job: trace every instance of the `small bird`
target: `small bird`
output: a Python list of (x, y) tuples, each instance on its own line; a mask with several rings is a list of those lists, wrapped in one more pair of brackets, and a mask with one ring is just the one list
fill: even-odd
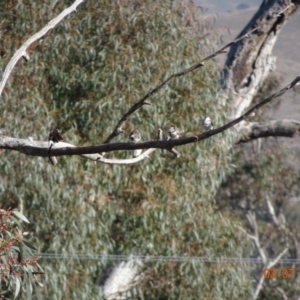
[(168, 131), (168, 139), (176, 139), (180, 138), (180, 134), (184, 131), (179, 131), (179, 130), (175, 125), (171, 125)]
[(213, 125), (212, 121), (211, 121), (210, 117), (206, 116), (205, 116), (202, 121), (202, 125), (205, 129), (206, 131), (211, 130), (214, 128)]
[[(140, 132), (136, 129), (132, 130), (129, 136), (129, 140), (134, 144), (135, 144), (141, 140), (141, 136)], [(136, 149), (134, 150), (133, 151), (133, 158), (137, 157), (138, 156), (142, 153), (142, 149)]]
[(54, 129), (54, 130), (50, 132), (49, 137), (49, 144), (48, 142), (49, 147), (48, 151), (49, 159), (52, 165), (56, 164), (55, 163), (53, 160), (52, 158), (51, 160), (50, 153), (51, 149), (55, 143), (57, 143), (63, 140), (63, 139), (58, 129)]
[(50, 151), (54, 144), (59, 142), (59, 141), (63, 140), (63, 139), (59, 130), (58, 129), (54, 129), (54, 130), (50, 132), (49, 137), (49, 142), (48, 144), (49, 148), (48, 153), (50, 153)]

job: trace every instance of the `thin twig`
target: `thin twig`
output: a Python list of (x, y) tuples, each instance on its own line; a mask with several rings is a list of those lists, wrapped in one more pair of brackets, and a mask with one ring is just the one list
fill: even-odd
[[(285, 255), (288, 250), (288, 248), (285, 248), (279, 255), (264, 268), (263, 267), (263, 271), (265, 268), (270, 269), (274, 267), (278, 262), (281, 258), (281, 257)], [(259, 282), (256, 288), (254, 295), (254, 299), (257, 299), (258, 296), (260, 291), (261, 291), (265, 278), (264, 274), (262, 274), (260, 278)]]
[(204, 134), (198, 135), (197, 138), (198, 140), (202, 140), (207, 138), (207, 136), (212, 136), (219, 133), (224, 131), (239, 123), (248, 117), (254, 112), (271, 101), (272, 100), (282, 95), (287, 91), (293, 88), (300, 83), (300, 75), (298, 75), (292, 82), (283, 88), (279, 91), (273, 94), (264, 100), (263, 100), (244, 113), (244, 114), (230, 122), (220, 127), (213, 130), (209, 131)]
[(247, 212), (246, 216), (253, 231), (253, 235), (249, 235), (249, 236), (254, 242), (256, 246), (260, 256), (264, 264), (266, 264), (267, 260), (266, 255), (264, 251), (262, 246), (261, 246), (259, 234), (257, 227), (256, 217), (255, 213), (251, 212)]
[(278, 17), (289, 8), (294, 5), (294, 3), (290, 3), (287, 7), (282, 10), (277, 14), (276, 13), (276, 17)]
[(279, 227), (280, 225), (280, 224), (276, 215), (275, 212), (274, 208), (270, 200), (269, 198), (268, 200), (268, 196), (266, 200), (266, 201), (269, 212), (272, 218), (274, 224)]
[[(230, 42), (212, 54), (204, 58), (204, 59), (190, 67), (182, 71), (175, 73), (171, 75), (161, 83), (158, 85), (148, 93), (128, 110), (119, 121), (115, 127), (113, 131), (103, 143), (109, 143), (118, 135), (123, 132), (122, 128), (124, 124), (129, 118), (132, 114), (144, 105), (149, 104), (146, 100), (156, 93), (161, 89), (174, 78), (183, 76), (203, 66), (204, 66), (204, 62), (209, 60), (221, 54), (226, 53), (226, 49), (230, 48), (233, 45), (246, 38), (249, 38), (251, 33), (255, 32), (260, 26), (254, 28), (245, 34), (231, 42)], [(274, 14), (273, 18), (278, 17), (292, 5), (289, 5), (284, 9), (277, 14)]]
[[(300, 80), (300, 76), (297, 76), (292, 82), (282, 89), (256, 105), (241, 116), (218, 128), (193, 136), (178, 139), (164, 140), (150, 141), (136, 144), (130, 143), (120, 143), (104, 144), (95, 146), (79, 147), (71, 145), (71, 147), (61, 142), (53, 148), (50, 153), (54, 156), (74, 155), (95, 154), (98, 159), (99, 155), (96, 153), (109, 152), (119, 150), (127, 150), (144, 149), (157, 148), (169, 150), (176, 146), (188, 144), (207, 139), (210, 137), (225, 131), (230, 128), (239, 123), (256, 110), (257, 110), (275, 98), (280, 96), (290, 89), (297, 85)], [(28, 155), (47, 157), (48, 155), (48, 142), (29, 141), (28, 139), (17, 139), (5, 136), (0, 136), (0, 149), (8, 149), (20, 151)]]
[(124, 124), (132, 114), (144, 105), (149, 104), (146, 100), (156, 93), (161, 89), (174, 78), (180, 77), (189, 73), (203, 66), (204, 66), (204, 62), (209, 60), (215, 57), (220, 54), (226, 53), (226, 49), (230, 47), (246, 37), (250, 37), (250, 34), (258, 28), (254, 28), (246, 34), (227, 44), (212, 54), (204, 58), (204, 59), (190, 67), (186, 69), (171, 75), (161, 83), (149, 92), (129, 109), (123, 116), (119, 121), (113, 131), (103, 143), (110, 143), (112, 140), (114, 138), (123, 132), (122, 128)]

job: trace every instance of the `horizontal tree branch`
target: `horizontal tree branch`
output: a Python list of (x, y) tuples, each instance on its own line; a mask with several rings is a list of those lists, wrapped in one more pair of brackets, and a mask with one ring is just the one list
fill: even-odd
[[(213, 53), (209, 55), (199, 62), (186, 69), (171, 75), (166, 79), (149, 92), (129, 109), (122, 117), (117, 124), (112, 132), (104, 142), (105, 143), (109, 143), (118, 135), (123, 132), (122, 128), (124, 124), (129, 118), (133, 114), (140, 108), (144, 105), (148, 105), (150, 104), (147, 100), (153, 95), (159, 91), (173, 79), (187, 74), (203, 66), (206, 61), (210, 60), (218, 55), (226, 53), (226, 50), (230, 48), (230, 54), (232, 51), (232, 46), (238, 47), (240, 40), (242, 43), (249, 44), (253, 43), (253, 35), (258, 34), (258, 32), (262, 32), (266, 26), (265, 22), (258, 22), (252, 26), (248, 26), (234, 41), (230, 42)], [(293, 4), (289, 4), (289, 5), (278, 11), (273, 13), (270, 17), (270, 15), (267, 16), (272, 18), (274, 22), (284, 14)], [(244, 108), (249, 106), (250, 102), (248, 100), (249, 104), (240, 109), (238, 114), (234, 114), (234, 117), (239, 117)], [(224, 100), (225, 97), (224, 94), (228, 95), (228, 87), (224, 88), (225, 92), (219, 97)], [(227, 79), (227, 84), (231, 81)], [(223, 100), (224, 104), (227, 102)]]
[[(77, 147), (73, 145), (61, 142), (55, 144), (51, 151), (51, 156), (77, 155), (81, 155), (94, 160), (99, 160), (103, 157), (97, 153), (109, 152), (119, 150), (124, 150), (147, 149), (156, 148), (165, 149), (174, 153), (177, 157), (179, 156), (178, 152), (173, 149), (174, 147), (197, 142), (218, 134), (225, 131), (244, 120), (257, 110), (274, 99), (280, 96), (290, 89), (297, 85), (300, 81), (300, 76), (297, 76), (292, 82), (285, 87), (254, 106), (241, 116), (222, 126), (212, 130), (192, 136), (179, 139), (150, 141), (141, 143), (118, 143), (104, 144), (95, 146)], [(18, 151), (28, 155), (47, 157), (49, 156), (48, 142), (33, 141), (28, 139), (20, 139), (4, 136), (0, 136), (0, 149), (9, 149)], [(88, 154), (94, 154), (96, 157), (85, 156)], [(162, 136), (159, 129), (159, 137)]]
[(134, 112), (135, 112), (144, 105), (152, 105), (147, 100), (161, 89), (174, 78), (180, 77), (189, 73), (203, 66), (204, 66), (204, 62), (209, 60), (221, 54), (226, 53), (225, 50), (229, 48), (243, 39), (251, 37), (249, 35), (257, 29), (256, 27), (242, 36), (227, 44), (218, 50), (206, 57), (204, 59), (188, 68), (179, 72), (173, 74), (169, 76), (169, 77), (159, 84), (136, 103), (124, 114), (115, 127), (113, 131), (103, 143), (108, 143), (112, 141), (112, 139), (119, 135), (119, 134), (123, 132), (122, 128), (124, 124)]
[[(80, 155), (90, 160), (102, 162), (108, 164), (132, 164), (140, 161), (148, 157), (150, 153), (151, 153), (157, 149), (149, 149), (137, 157), (129, 159), (109, 159), (105, 158), (94, 150), (89, 149), (98, 149), (97, 146), (85, 147), (77, 147), (71, 143), (60, 142), (53, 145), (51, 152), (51, 156), (74, 155)], [(45, 157), (49, 157), (49, 146), (47, 141), (35, 141), (27, 139), (22, 139), (14, 138), (6, 136), (0, 136), (0, 149), (6, 149), (15, 150), (27, 155)], [(54, 148), (56, 150), (60, 150), (62, 149), (68, 153), (64, 154), (55, 154)], [(72, 152), (71, 149), (80, 149), (85, 148), (89, 150), (81, 150), (77, 153)], [(127, 143), (127, 145), (131, 145), (131, 143)]]
[(282, 120), (275, 120), (264, 122), (248, 122), (244, 124), (240, 129), (240, 138), (238, 143), (244, 143), (256, 139), (266, 137), (293, 137), (300, 132), (300, 122), (293, 120), (284, 119)]
[(38, 40), (46, 34), (48, 33), (48, 31), (52, 29), (68, 15), (72, 12), (76, 10), (77, 6), (83, 2), (85, 0), (76, 0), (72, 5), (67, 8), (61, 13), (56, 17), (50, 21), (47, 25), (28, 39), (15, 53), (9, 62), (3, 74), (2, 78), (0, 78), (0, 98), (2, 93), (8, 79), (10, 75), (20, 58), (24, 57), (27, 62), (30, 58), (26, 51), (29, 46)]

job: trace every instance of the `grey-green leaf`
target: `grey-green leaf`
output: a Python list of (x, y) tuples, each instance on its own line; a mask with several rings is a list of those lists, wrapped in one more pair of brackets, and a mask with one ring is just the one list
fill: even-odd
[(30, 223), (28, 219), (20, 212), (15, 210), (12, 211), (14, 215), (18, 217), (20, 219), (27, 223)]
[(16, 286), (14, 299), (17, 297), (20, 291), (21, 285), (21, 279), (16, 277)]

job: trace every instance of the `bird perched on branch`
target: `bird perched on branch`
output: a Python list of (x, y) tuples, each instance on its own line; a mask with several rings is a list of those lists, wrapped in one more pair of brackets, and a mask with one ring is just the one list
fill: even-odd
[(175, 125), (171, 125), (168, 131), (168, 139), (176, 139), (180, 138), (180, 134), (184, 131), (179, 131), (179, 130)]
[(48, 143), (49, 148), (48, 153), (49, 153), (54, 144), (59, 142), (59, 141), (63, 140), (63, 139), (59, 130), (58, 129), (54, 129), (54, 130), (50, 132), (49, 137), (49, 145)]
[[(140, 132), (136, 129), (134, 129), (129, 135), (129, 140), (134, 144), (138, 143), (141, 139), (141, 135)], [(136, 149), (134, 150), (133, 151), (133, 158), (137, 157), (138, 156), (142, 153), (142, 149)]]
[(206, 131), (211, 130), (214, 128), (213, 125), (212, 121), (211, 121), (210, 117), (206, 116), (205, 116), (202, 121), (202, 125)]
[(49, 150), (48, 148), (49, 159), (52, 165), (53, 164), (54, 166), (54, 163), (50, 156), (50, 153), (51, 149), (55, 143), (57, 143), (62, 140), (63, 140), (63, 139), (59, 130), (58, 129), (54, 129), (54, 130), (50, 132), (49, 137), (49, 144), (48, 142)]

